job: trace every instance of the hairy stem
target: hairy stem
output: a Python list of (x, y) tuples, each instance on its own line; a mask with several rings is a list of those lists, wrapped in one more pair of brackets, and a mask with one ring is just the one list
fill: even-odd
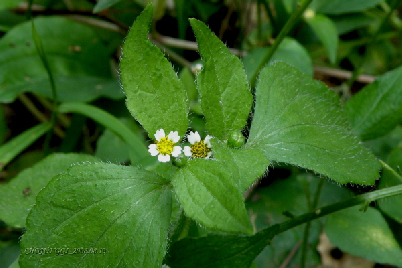
[(396, 176), (402, 183), (402, 176), (399, 174), (391, 167), (387, 164), (381, 160), (379, 160), (383, 167), (391, 172), (393, 172), (391, 173), (395, 175), (393, 176)]

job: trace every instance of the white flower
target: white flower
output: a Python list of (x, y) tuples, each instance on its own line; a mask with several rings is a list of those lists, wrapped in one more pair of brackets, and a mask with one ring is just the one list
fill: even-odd
[(201, 140), (201, 138), (197, 131), (195, 132), (190, 131), (190, 134), (186, 136), (189, 142), (190, 142), (191, 146), (185, 146), (183, 150), (183, 152), (186, 156), (196, 158), (204, 158), (208, 159), (212, 154), (211, 150), (212, 146), (209, 140), (213, 137), (208, 135), (207, 135), (205, 139), (206, 140)]
[(148, 150), (152, 156), (154, 156), (158, 155), (158, 161), (163, 162), (169, 162), (170, 160), (170, 155), (176, 157), (180, 155), (182, 148), (179, 146), (173, 146), (180, 140), (180, 136), (179, 136), (177, 131), (171, 131), (168, 136), (166, 136), (164, 130), (160, 129), (161, 130), (157, 130), (155, 134), (156, 144), (152, 144), (148, 146), (149, 150)]
[(203, 64), (199, 63), (196, 64), (191, 67), (191, 71), (195, 74), (199, 73), (202, 69), (203, 68)]

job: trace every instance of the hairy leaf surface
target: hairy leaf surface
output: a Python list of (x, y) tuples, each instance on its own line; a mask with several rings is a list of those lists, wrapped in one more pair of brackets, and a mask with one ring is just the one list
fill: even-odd
[[(22, 254), (20, 261), (21, 267), (95, 267), (160, 267), (166, 251), (166, 247), (169, 223), (171, 215), (171, 192), (166, 180), (153, 173), (132, 167), (101, 163), (79, 165), (72, 167), (64, 174), (58, 175), (38, 194), (36, 206), (32, 210), (27, 219), (27, 230), (21, 241), (22, 251), (27, 253), (32, 248), (60, 249), (68, 253), (63, 256), (57, 256), (57, 250), (52, 250), (42, 254)], [(73, 252), (77, 248), (92, 250), (96, 253), (87, 253), (79, 251)]]
[(301, 73), (296, 69), (283, 63), (279, 62), (262, 69), (259, 79), (259, 83), (256, 90), (256, 100), (255, 113), (250, 131), (249, 140), (245, 148), (254, 148), (263, 150), (267, 158), (271, 160), (289, 163), (313, 170), (330, 178), (340, 183), (373, 184), (378, 177), (380, 165), (374, 156), (364, 147), (360, 143), (349, 127), (347, 119), (339, 106), (339, 100), (335, 93), (331, 91), (323, 84)]

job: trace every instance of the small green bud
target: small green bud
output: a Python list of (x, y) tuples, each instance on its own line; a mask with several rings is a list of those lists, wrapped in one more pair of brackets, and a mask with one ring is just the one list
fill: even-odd
[(181, 167), (185, 166), (188, 160), (188, 158), (184, 156), (181, 156), (173, 158), (173, 162), (172, 160), (173, 165), (178, 166), (176, 167)]
[(242, 131), (233, 131), (230, 135), (227, 142), (228, 146), (232, 148), (240, 148), (245, 142), (245, 138), (241, 132)]

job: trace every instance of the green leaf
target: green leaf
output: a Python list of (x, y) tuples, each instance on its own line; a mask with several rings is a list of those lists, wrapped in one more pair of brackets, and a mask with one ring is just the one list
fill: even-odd
[(184, 85), (187, 92), (187, 97), (188, 95), (189, 102), (197, 102), (198, 98), (198, 92), (196, 88), (195, 80), (194, 75), (190, 69), (186, 67), (184, 68), (183, 68), (179, 74), (180, 79)]
[(265, 233), (261, 232), (253, 236), (223, 235), (209, 235), (205, 237), (183, 239), (175, 243), (169, 248), (169, 252), (165, 261), (169, 266), (171, 268), (208, 268), (212, 267), (217, 268), (241, 268), (250, 267), (252, 261), (270, 241), (269, 237), (267, 238)]
[[(317, 178), (310, 174), (302, 174), (297, 176), (292, 176), (288, 178), (275, 180), (266, 187), (259, 187), (248, 200), (246, 204), (253, 226), (259, 231), (269, 227), (274, 224), (283, 222), (289, 218), (284, 215), (284, 212), (294, 215), (300, 215), (308, 211), (308, 202), (306, 196), (306, 192), (303, 188), (301, 182), (306, 180), (309, 185), (309, 193), (312, 199), (320, 179), (325, 181), (321, 191), (319, 206), (323, 206), (352, 197), (354, 195), (345, 187), (341, 187), (327, 180)], [(284, 232), (276, 235), (270, 244), (266, 246), (254, 261), (259, 267), (270, 268), (275, 268), (280, 267), (296, 244), (303, 239), (305, 225), (301, 225)], [(321, 262), (314, 256), (316, 253), (316, 247), (319, 242), (319, 236), (322, 229), (322, 219), (311, 222), (312, 226), (309, 236), (309, 243), (306, 267), (317, 267)], [(286, 267), (295, 267), (300, 264), (300, 250), (298, 250), (290, 262)], [(274, 168), (274, 172), (280, 170)], [(270, 172), (268, 177), (272, 176)], [(261, 186), (265, 183), (263, 181)]]
[(372, 7), (376, 6), (381, 0), (363, 0), (365, 1), (357, 0), (333, 0), (329, 1), (315, 0), (311, 5), (312, 9), (314, 9), (317, 13), (332, 14), (341, 14), (346, 13), (357, 12), (365, 10)]
[[(115, 163), (117, 164), (127, 162), (130, 158), (130, 153), (137, 154), (132, 148), (128, 147), (125, 141), (108, 129), (106, 129), (103, 133), (98, 139), (95, 154), (95, 156), (103, 160), (103, 161)], [(120, 118), (120, 121), (132, 131), (133, 135), (135, 135), (138, 141), (141, 141), (142, 144), (146, 144), (145, 139), (141, 130), (140, 126), (136, 123), (132, 117), (128, 118)], [(143, 152), (145, 153), (144, 147)]]
[(232, 184), (235, 185), (241, 194), (245, 192), (249, 187), (255, 181), (265, 172), (267, 168), (270, 163), (261, 150), (255, 149), (229, 149), (226, 145), (215, 139), (211, 140), (212, 145), (214, 158), (220, 162), (222, 162), (224, 167), (228, 169), (231, 173)]
[[(313, 74), (313, 66), (312, 61), (306, 49), (299, 43), (294, 39), (287, 37), (285, 37), (272, 57), (270, 62), (278, 61), (282, 61), (297, 68), (300, 71), (310, 76), (314, 75)], [(251, 50), (243, 59), (244, 66), (249, 80), (252, 78), (264, 56), (270, 48), (268, 47), (264, 47)]]
[(0, 171), (13, 159), (20, 153), (44, 134), (51, 128), (51, 123), (42, 123), (23, 132), (16, 137), (4, 144), (0, 148)]
[(354, 131), (364, 140), (374, 139), (384, 135), (391, 131), (402, 119), (402, 87), (400, 86), (402, 83), (402, 66), (385, 74), (378, 78), (371, 84), (363, 88), (360, 92), (353, 96), (345, 106), (345, 110), (348, 115)]
[(368, 206), (366, 213), (359, 211), (359, 207), (355, 206), (332, 214), (328, 216), (325, 230), (332, 244), (344, 251), (357, 256), (380, 263), (392, 264), (398, 266), (402, 266), (402, 250), (393, 235), (386, 221), (378, 211)]
[(211, 160), (199, 159), (193, 159), (183, 168), (178, 170), (172, 180), (172, 182), (178, 198), (187, 216), (195, 220), (209, 228), (220, 230), (225, 232), (251, 234), (253, 233), (253, 229), (248, 218), (243, 201), (243, 197), (231, 181), (231, 173), (221, 166), (219, 162)]
[(352, 31), (353, 30), (360, 28), (376, 21), (376, 19), (371, 16), (368, 15), (363, 13), (354, 13), (352, 14), (343, 14), (345, 15), (331, 17), (331, 18), (335, 25), (337, 29), (338, 35), (341, 35)]
[[(27, 20), (26, 16), (19, 14), (15, 13), (12, 9), (1, 9), (0, 7), (0, 31), (5, 32), (7, 32), (18, 24)], [(0, 2), (3, 3), (3, 2), (4, 1)]]
[[(393, 218), (400, 223), (402, 223), (402, 195), (398, 195), (379, 200), (379, 205), (382, 211), (388, 215), (389, 217)], [(387, 169), (383, 169), (383, 173), (378, 186), (380, 190), (381, 189), (402, 184), (402, 183), (391, 171)], [(401, 147), (397, 147), (393, 150), (389, 156), (388, 161), (387, 160), (389, 166), (401, 174), (402, 162), (402, 145)]]
[[(29, 252), (30, 248), (39, 248), (69, 250), (69, 254), (57, 258), (56, 250), (41, 255), (37, 254), (22, 254), (20, 260), (21, 267), (34, 267), (39, 265), (45, 267), (160, 267), (166, 251), (167, 238), (171, 211), (171, 190), (167, 185), (167, 181), (153, 173), (132, 167), (101, 163), (77, 165), (69, 169), (67, 173), (58, 175), (38, 194), (37, 201), (27, 219), (27, 230), (21, 241), (22, 252)], [(95, 249), (97, 254), (72, 253), (77, 248), (82, 248), (88, 250)]]
[(23, 1), (21, 0), (2, 0), (0, 3), (0, 9), (8, 8), (12, 8), (18, 6), (19, 3)]
[[(106, 79), (102, 78), (85, 76), (86, 77), (77, 77), (74, 76), (70, 77), (55, 77), (55, 83), (57, 87), (58, 99), (62, 102), (89, 102), (103, 96), (104, 97), (116, 100), (121, 99), (125, 96), (120, 89), (119, 83), (117, 79)], [(31, 92), (51, 99), (52, 96), (49, 85), (49, 81), (42, 78), (35, 79), (30, 79), (21, 84), (17, 84), (10, 86), (6, 85), (0, 86), (5, 88), (0, 93), (0, 102), (5, 103), (10, 103), (14, 101), (20, 93)]]
[(391, 152), (397, 147), (399, 143), (402, 143), (402, 125), (397, 125), (396, 128), (389, 133), (384, 136), (381, 137), (374, 140), (369, 140), (365, 142), (365, 146), (371, 150), (379, 159), (386, 160)]
[(135, 153), (130, 154), (132, 165), (143, 159), (150, 157), (146, 146), (143, 141), (139, 136), (135, 134), (127, 127), (114, 116), (97, 107), (82, 103), (64, 103), (59, 106), (59, 112), (64, 113), (69, 113), (73, 112), (82, 114), (96, 121), (110, 130), (128, 144)]
[(262, 149), (268, 159), (297, 165), (314, 171), (329, 177), (339, 183), (373, 184), (379, 175), (380, 164), (370, 152), (362, 146), (357, 138), (349, 128), (347, 119), (340, 108), (338, 96), (327, 88), (323, 83), (316, 81), (284, 63), (278, 62), (262, 69), (256, 91), (256, 101), (255, 112), (250, 131), (249, 138), (246, 148)]
[(188, 126), (187, 111), (188, 113), (186, 91), (184, 86), (177, 76), (171, 65), (160, 50), (149, 41), (147, 35), (153, 12), (153, 5), (148, 5), (134, 23), (126, 39), (123, 49), (123, 56), (120, 64), (122, 85), (127, 97), (126, 102), (127, 107), (136, 120), (146, 129), (150, 138), (155, 140), (154, 135), (158, 129), (164, 129), (166, 134), (172, 131), (178, 131), (180, 136), (184, 135)]
[(19, 245), (17, 241), (9, 241), (5, 242), (1, 241), (0, 244), (0, 262), (2, 265), (2, 267), (9, 268), (13, 266), (11, 266), (17, 259), (18, 261), (18, 257), (20, 254), (20, 249)]
[[(124, 97), (116, 79), (112, 79), (108, 51), (99, 38), (89, 26), (61, 17), (41, 17), (34, 20), (36, 30), (42, 41), (45, 53), (54, 77), (60, 101), (89, 101), (102, 96), (117, 98)], [(28, 91), (47, 97), (52, 97), (48, 75), (41, 61), (33, 41), (32, 34), (31, 22), (25, 22), (18, 25), (8, 32), (0, 41), (0, 102), (12, 102), (20, 93)]]
[(112, 6), (121, 0), (101, 0), (97, 2), (93, 10), (93, 13), (97, 13), (106, 9)]
[(206, 122), (206, 127), (210, 134), (222, 140), (226, 139), (232, 131), (240, 130), (245, 126), (251, 107), (253, 99), (249, 89), (246, 75), (242, 64), (240, 60), (228, 50), (226, 46), (213, 34), (205, 24), (195, 19), (190, 19), (190, 23), (196, 36), (198, 44), (199, 51), (204, 62), (204, 68), (197, 74), (197, 86), (200, 96), (201, 106)]
[(328, 53), (330, 61), (333, 65), (336, 62), (338, 45), (338, 34), (337, 29), (335, 25), (332, 20), (325, 16), (321, 14), (317, 14), (310, 17), (305, 18), (307, 23), (314, 31), (325, 47)]
[(54, 154), (47, 157), (32, 167), (25, 170), (20, 173), (8, 183), (0, 186), (0, 218), (12, 227), (25, 227), (25, 220), (31, 208), (35, 203), (37, 195), (42, 188), (46, 186), (51, 179), (60, 173), (66, 171), (73, 163), (81, 163), (87, 161), (95, 162), (98, 161), (95, 157), (89, 155), (71, 154)]

